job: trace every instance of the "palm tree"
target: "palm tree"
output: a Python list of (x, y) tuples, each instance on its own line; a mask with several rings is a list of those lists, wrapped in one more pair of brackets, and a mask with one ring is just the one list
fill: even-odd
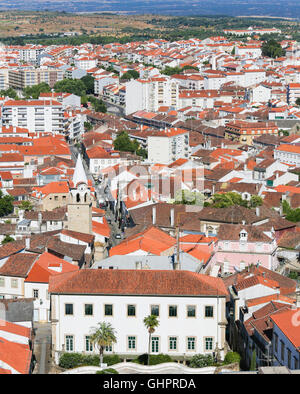
[(150, 362), (150, 353), (151, 339), (151, 335), (155, 332), (155, 328), (159, 325), (159, 320), (158, 322), (157, 316), (153, 315), (149, 315), (145, 317), (143, 321), (145, 326), (148, 330), (149, 335), (148, 354), (148, 366)]
[(97, 346), (99, 350), (100, 360), (100, 367), (103, 363), (103, 354), (105, 346), (109, 346), (117, 342), (117, 340), (115, 334), (115, 330), (111, 325), (110, 323), (103, 322), (99, 322), (101, 323), (98, 323), (98, 327), (94, 327), (90, 337), (90, 341)]

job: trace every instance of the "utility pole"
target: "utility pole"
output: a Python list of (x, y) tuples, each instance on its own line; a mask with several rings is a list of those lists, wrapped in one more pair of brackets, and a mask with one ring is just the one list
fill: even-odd
[(179, 240), (180, 234), (180, 215), (185, 213), (185, 211), (183, 212), (178, 212), (177, 216), (176, 233), (176, 249), (177, 247), (176, 256), (175, 269), (180, 270), (181, 270), (180, 255), (180, 244)]
[(179, 270), (181, 269), (180, 262), (180, 258), (179, 243), (179, 239), (180, 229), (178, 224), (176, 227), (176, 247), (177, 249), (176, 254), (176, 258), (175, 269)]

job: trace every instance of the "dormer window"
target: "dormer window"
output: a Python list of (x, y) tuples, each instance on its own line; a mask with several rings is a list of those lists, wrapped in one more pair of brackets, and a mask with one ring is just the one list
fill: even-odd
[(240, 241), (247, 241), (248, 233), (244, 230), (243, 229), (240, 233)]

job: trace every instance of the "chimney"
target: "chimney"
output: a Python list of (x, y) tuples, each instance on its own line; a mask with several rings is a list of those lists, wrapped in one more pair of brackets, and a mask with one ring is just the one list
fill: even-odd
[(153, 206), (152, 209), (152, 224), (155, 225), (156, 223), (156, 206)]
[(30, 237), (27, 237), (25, 240), (25, 246), (26, 250), (29, 250), (30, 248)]
[(256, 216), (260, 217), (260, 208), (258, 207), (256, 207)]
[(38, 221), (41, 225), (42, 221), (42, 213), (40, 212), (38, 212)]
[(174, 227), (174, 208), (171, 208), (170, 213), (170, 226), (173, 227)]

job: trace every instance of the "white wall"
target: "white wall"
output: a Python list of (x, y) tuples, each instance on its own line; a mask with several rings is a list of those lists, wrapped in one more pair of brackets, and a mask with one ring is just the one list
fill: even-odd
[[(61, 351), (65, 342), (65, 335), (74, 335), (74, 352), (80, 352), (85, 351), (85, 336), (90, 334), (92, 327), (96, 327), (99, 322), (110, 322), (116, 331), (117, 341), (113, 348), (113, 352), (128, 355), (129, 358), (147, 352), (148, 346), (148, 334), (142, 320), (151, 313), (150, 305), (160, 305), (160, 315), (158, 319), (160, 324), (153, 335), (160, 337), (160, 347), (159, 352), (177, 356), (185, 354), (190, 355), (197, 353), (209, 353), (204, 348), (204, 337), (214, 337), (213, 351), (217, 342), (221, 342), (221, 329), (218, 324), (225, 315), (225, 298), (207, 297), (186, 297), (134, 296), (62, 295), (51, 295), (52, 303), (52, 319), (58, 319), (58, 324), (53, 324), (56, 339), (55, 350)], [(196, 346), (195, 351), (188, 351), (186, 340), (189, 336), (196, 337)], [(214, 309), (214, 318), (204, 318), (204, 305), (212, 305)], [(127, 350), (127, 335), (136, 337), (136, 350)], [(168, 336), (177, 336), (177, 351), (169, 350)], [(196, 317), (186, 317), (186, 311), (187, 305), (196, 305)], [(113, 304), (113, 317), (104, 316), (104, 304)], [(136, 317), (127, 317), (127, 304), (136, 305)], [(93, 316), (84, 316), (84, 304), (93, 304)], [(168, 305), (177, 305), (177, 317), (168, 317)], [(73, 304), (73, 316), (65, 316), (65, 303)]]

